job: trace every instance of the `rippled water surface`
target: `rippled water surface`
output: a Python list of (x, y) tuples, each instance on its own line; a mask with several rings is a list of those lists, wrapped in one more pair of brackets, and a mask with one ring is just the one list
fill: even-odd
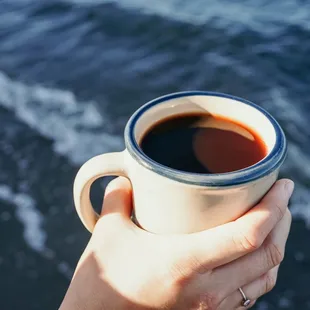
[[(276, 289), (257, 304), (256, 309), (310, 309), (310, 249), (310, 212), (309, 201), (310, 179), (310, 133), (308, 124), (310, 116), (309, 86), (310, 82), (310, 2), (299, 0), (212, 1), (158, 0), (154, 2), (142, 0), (67, 0), (2, 0), (0, 6), (0, 204), (0, 275), (0, 309), (57, 309), (64, 294), (76, 262), (89, 237), (76, 216), (72, 202), (72, 182), (77, 169), (86, 159), (103, 152), (122, 149), (124, 145), (122, 134), (126, 121), (133, 111), (149, 100), (171, 92), (196, 89), (220, 91), (246, 98), (259, 104), (273, 114), (282, 125), (289, 141), (289, 154), (281, 175), (294, 178), (297, 187), (291, 204), (294, 220), (286, 256)], [(100, 203), (102, 185), (97, 184), (93, 198)]]

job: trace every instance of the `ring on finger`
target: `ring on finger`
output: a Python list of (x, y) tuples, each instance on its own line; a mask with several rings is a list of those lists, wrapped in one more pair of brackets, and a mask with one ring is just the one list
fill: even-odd
[(242, 306), (246, 308), (251, 304), (251, 300), (247, 298), (244, 292), (240, 287), (239, 290), (241, 294), (243, 299), (241, 303), (241, 307)]

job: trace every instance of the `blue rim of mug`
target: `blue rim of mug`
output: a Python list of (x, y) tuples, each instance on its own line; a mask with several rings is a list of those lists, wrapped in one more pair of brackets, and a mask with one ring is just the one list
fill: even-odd
[[(128, 151), (137, 162), (146, 168), (158, 174), (173, 180), (183, 183), (201, 186), (212, 187), (220, 187), (233, 186), (248, 183), (268, 175), (280, 167), (285, 159), (287, 151), (287, 145), (284, 133), (277, 121), (265, 110), (259, 106), (247, 100), (235, 96), (222, 93), (205, 91), (184, 91), (165, 95), (150, 101), (141, 107), (132, 115), (127, 124), (125, 130), (125, 143)], [(135, 138), (135, 126), (139, 118), (148, 110), (156, 105), (164, 103), (168, 100), (191, 96), (196, 96), (219, 97), (230, 99), (241, 102), (254, 108), (266, 116), (274, 128), (276, 137), (275, 145), (269, 154), (263, 159), (256, 164), (243, 169), (231, 172), (215, 174), (206, 174), (185, 172), (167, 167), (153, 160), (143, 152)]]

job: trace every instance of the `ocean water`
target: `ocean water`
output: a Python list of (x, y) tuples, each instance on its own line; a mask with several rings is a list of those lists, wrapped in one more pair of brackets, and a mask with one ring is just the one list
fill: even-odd
[[(281, 175), (294, 179), (297, 188), (290, 204), (294, 219), (285, 257), (276, 288), (257, 303), (256, 309), (310, 309), (310, 134), (308, 123), (310, 116), (309, 86), (310, 82), (310, 2), (301, 0), (202, 1), (168, 0), (149, 1), (141, 0), (1, 0), (0, 5), (0, 261), (0, 309), (57, 309), (62, 299), (77, 261), (90, 236), (75, 215), (72, 199), (72, 183), (79, 166), (90, 157), (104, 152), (122, 150), (124, 146), (122, 132), (130, 114), (147, 101), (167, 93), (192, 89), (219, 91), (243, 97), (257, 103), (273, 114), (285, 130), (289, 143), (288, 156)], [(103, 184), (97, 183), (94, 192), (94, 200), (100, 205)]]

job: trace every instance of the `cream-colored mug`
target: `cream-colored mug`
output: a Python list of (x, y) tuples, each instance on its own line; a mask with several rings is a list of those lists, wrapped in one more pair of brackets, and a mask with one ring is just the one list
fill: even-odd
[[(218, 93), (198, 91), (190, 91), (167, 95), (149, 102), (136, 111), (128, 121), (125, 131), (125, 139), (126, 149), (122, 152), (103, 154), (95, 157), (86, 162), (79, 171), (74, 182), (74, 199), (77, 212), (81, 220), (87, 229), (92, 232), (99, 216), (94, 210), (90, 201), (90, 187), (95, 180), (104, 176), (124, 176), (130, 180), (133, 188), (134, 221), (145, 230), (155, 233), (191, 233), (211, 228), (236, 219), (257, 203), (266, 193), (277, 179), (280, 167), (286, 156), (286, 140), (282, 129), (272, 116), (260, 107), (248, 101), (232, 96)], [(200, 174), (183, 172), (166, 167), (146, 156), (139, 146), (140, 140), (148, 129), (160, 120), (173, 115), (187, 114), (192, 112), (205, 112), (220, 116), (224, 116), (248, 126), (261, 136), (267, 147), (268, 154), (260, 161), (254, 165), (238, 171), (219, 174)]]

